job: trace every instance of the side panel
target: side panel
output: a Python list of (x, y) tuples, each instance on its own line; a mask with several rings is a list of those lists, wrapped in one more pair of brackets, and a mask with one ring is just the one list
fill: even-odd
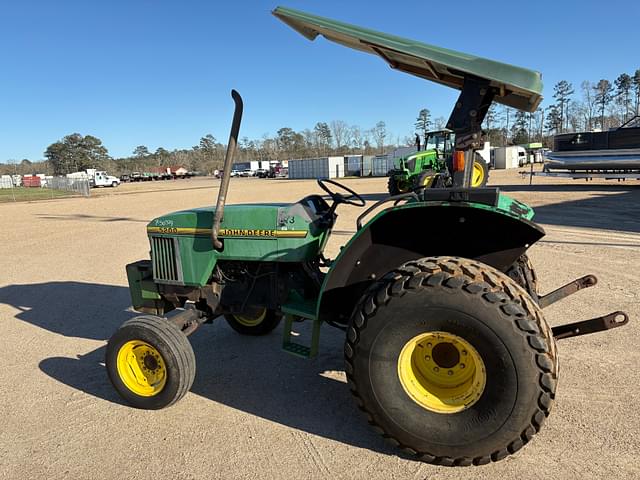
[(485, 207), (472, 204), (429, 204), (419, 203), (388, 210), (374, 218), (343, 250), (330, 270), (324, 283), (319, 306), (321, 314), (348, 316), (364, 290), (374, 281), (405, 262), (427, 256), (457, 256), (474, 259), (504, 271), (531, 245), (544, 236), (544, 231), (532, 222)]

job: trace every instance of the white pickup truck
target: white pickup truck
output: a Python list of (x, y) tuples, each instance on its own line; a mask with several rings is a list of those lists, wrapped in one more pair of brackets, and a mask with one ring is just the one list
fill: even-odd
[(120, 179), (116, 177), (108, 175), (105, 171), (95, 171), (94, 175), (89, 177), (93, 187), (104, 187), (108, 186), (112, 187), (116, 187), (120, 185)]

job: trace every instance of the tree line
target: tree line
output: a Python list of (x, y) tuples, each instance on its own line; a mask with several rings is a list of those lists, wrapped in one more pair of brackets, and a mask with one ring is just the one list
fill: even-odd
[(604, 78), (596, 82), (586, 80), (581, 82), (578, 94), (572, 83), (562, 80), (555, 84), (553, 90), (553, 103), (544, 108), (538, 108), (535, 112), (529, 113), (494, 104), (485, 117), (484, 127), (492, 143), (498, 145), (520, 144), (531, 142), (541, 142), (547, 146), (552, 146), (552, 136), (558, 134), (599, 129), (603, 131), (620, 126), (640, 113), (640, 68), (632, 75), (623, 72), (612, 82)]
[[(612, 82), (604, 78), (596, 82), (582, 81), (578, 95), (570, 82), (561, 79), (553, 88), (553, 103), (530, 113), (495, 104), (487, 112), (483, 125), (488, 140), (495, 146), (540, 142), (550, 147), (553, 135), (567, 132), (598, 129), (604, 130), (619, 126), (640, 113), (640, 68), (633, 74), (622, 73)], [(139, 145), (126, 157), (112, 158), (100, 139), (94, 136), (73, 133), (48, 146), (44, 153), (46, 162), (35, 162), (25, 159), (0, 165), (0, 174), (29, 174), (33, 173), (64, 174), (91, 168), (103, 169), (115, 174), (148, 171), (169, 166), (184, 166), (191, 171), (208, 174), (222, 167), (226, 146), (211, 134), (205, 134), (193, 148), (168, 150), (161, 146), (152, 152), (146, 145)], [(265, 161), (336, 155), (355, 154), (373, 155), (382, 153), (391, 147), (416, 145), (415, 134), (424, 138), (428, 131), (445, 128), (446, 120), (441, 116), (433, 119), (429, 108), (421, 108), (409, 134), (393, 139), (382, 120), (367, 130), (340, 120), (316, 123), (314, 127), (296, 131), (288, 126), (278, 129), (275, 136), (265, 135), (258, 139), (243, 137), (239, 140), (236, 162), (255, 160)]]
[[(136, 146), (129, 157), (112, 158), (100, 139), (94, 136), (73, 133), (48, 146), (44, 153), (46, 162), (32, 162), (26, 159), (8, 164), (0, 164), (0, 174), (29, 174), (37, 172), (58, 175), (94, 168), (102, 169), (117, 174), (148, 171), (174, 166), (184, 166), (191, 171), (209, 174), (223, 165), (226, 145), (218, 141), (214, 135), (208, 134), (200, 138), (198, 144), (189, 149), (168, 150), (161, 146), (152, 152), (146, 145)], [(356, 125), (350, 125), (341, 120), (327, 122), (317, 122), (313, 129), (305, 129), (298, 132), (288, 127), (281, 127), (274, 136), (264, 135), (261, 139), (240, 138), (235, 161), (240, 162), (255, 160), (270, 161), (336, 155), (353, 154), (375, 155), (398, 143), (390, 144), (385, 122), (379, 120), (371, 129), (363, 129)]]

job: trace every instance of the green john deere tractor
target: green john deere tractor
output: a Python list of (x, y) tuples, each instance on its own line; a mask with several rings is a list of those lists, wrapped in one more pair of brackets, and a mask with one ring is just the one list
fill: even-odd
[[(542, 86), (539, 73), (395, 37), (281, 7), (272, 13), (311, 40), (319, 34), (345, 45), (379, 55), (396, 68), (462, 91), (448, 123), (456, 135), (451, 174), (454, 188), (418, 189), (377, 202), (359, 215), (356, 232), (332, 261), (322, 255), (342, 204), (365, 207), (365, 200), (351, 189), (332, 180), (317, 181), (327, 196), (311, 194), (293, 203), (225, 205), (242, 112), (241, 97), (232, 91), (236, 107), (216, 206), (174, 212), (155, 219), (147, 226), (151, 257), (126, 266), (133, 308), (143, 314), (124, 323), (109, 340), (106, 355), (107, 372), (116, 390), (132, 406), (155, 410), (175, 403), (188, 392), (195, 376), (195, 356), (187, 337), (204, 324), (223, 318), (241, 335), (269, 334), (283, 318), (283, 348), (287, 353), (312, 358), (318, 351), (322, 323), (345, 331), (344, 356), (348, 385), (368, 420), (386, 438), (418, 460), (445, 465), (477, 465), (502, 459), (530, 441), (548, 416), (554, 400), (558, 375), (556, 340), (619, 326), (629, 321), (623, 312), (551, 328), (544, 319), (543, 308), (597, 281), (591, 274), (543, 296), (537, 291), (535, 273), (525, 253), (545, 232), (532, 221), (533, 209), (491, 188), (470, 188), (474, 150), (479, 147), (480, 124), (492, 100), (531, 112), (540, 103)], [(292, 322), (301, 320), (311, 322), (311, 340), (304, 345), (291, 334)], [(426, 224), (439, 227), (421, 235), (406, 234)]]
[[(455, 143), (455, 132), (446, 129), (428, 132), (425, 138), (425, 149), (396, 160), (396, 167), (388, 172), (388, 191), (391, 196), (408, 192), (417, 188), (444, 188), (453, 186), (451, 174), (453, 170), (453, 151)], [(487, 184), (489, 173), (488, 163), (477, 150), (473, 157), (473, 166), (471, 182), (471, 187), (483, 187)]]

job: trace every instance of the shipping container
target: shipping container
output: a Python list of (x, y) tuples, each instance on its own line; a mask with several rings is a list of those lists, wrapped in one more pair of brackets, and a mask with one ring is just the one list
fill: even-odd
[(41, 185), (41, 178), (37, 176), (33, 175), (28, 176), (27, 175), (23, 176), (23, 186), (26, 187), (40, 187)]
[(344, 164), (345, 176), (361, 176), (362, 166), (362, 155), (349, 155), (344, 157)]
[(298, 159), (293, 159), (288, 161), (288, 166), (289, 178), (294, 179), (333, 178), (339, 178), (344, 176), (344, 157), (329, 157)]
[(387, 176), (388, 172), (395, 167), (395, 159), (390, 155), (379, 155), (372, 158), (372, 175), (378, 177), (382, 177)]

